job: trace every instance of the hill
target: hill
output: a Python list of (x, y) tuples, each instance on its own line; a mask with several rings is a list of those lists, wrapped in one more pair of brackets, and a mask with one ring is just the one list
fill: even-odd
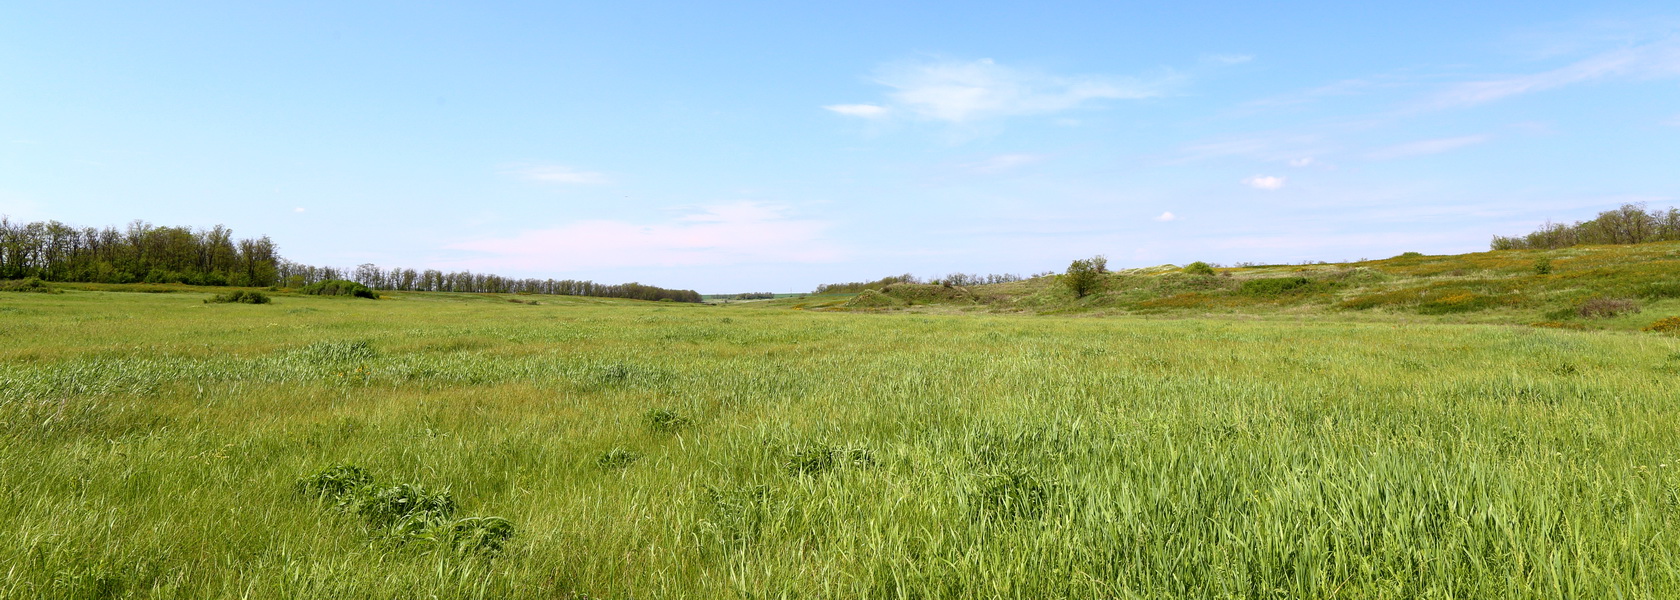
[(896, 283), (856, 293), (816, 295), (777, 301), (773, 305), (810, 310), (881, 311), (980, 311), (1052, 314), (1285, 317), (1309, 317), (1357, 320), (1423, 317), (1456, 322), (1505, 323), (1592, 329), (1637, 329), (1662, 316), (1680, 313), (1680, 241), (1630, 245), (1579, 246), (1546, 250), (1505, 250), (1456, 255), (1406, 254), (1386, 259), (1356, 262), (1216, 268), (1213, 275), (1196, 275), (1172, 264), (1103, 274), (1097, 292), (1078, 299), (1054, 275), (1001, 284), (968, 286)]

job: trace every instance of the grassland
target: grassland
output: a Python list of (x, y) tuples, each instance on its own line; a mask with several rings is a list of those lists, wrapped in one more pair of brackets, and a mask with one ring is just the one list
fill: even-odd
[[(1088, 318), (1127, 302), (1119, 286), (1068, 316), (992, 314), (993, 303), (971, 314), (787, 310), (804, 299), (717, 306), (545, 297), (535, 305), (484, 295), (394, 294), (380, 301), (275, 295), (272, 305), (203, 304), (204, 291), (144, 294), (87, 286), (57, 294), (0, 293), (0, 598), (18, 598), (1669, 598), (1680, 596), (1680, 337), (1628, 331), (1591, 331), (1455, 322), (1405, 309), (1336, 310), (1348, 289), (1248, 318), (1206, 318), (1206, 306), (1149, 317)], [(500, 553), (470, 552), (405, 536), (297, 490), (298, 479), (337, 464), (355, 464), (382, 482), (406, 482), (450, 493), (461, 516), (501, 517), (517, 529)], [(1582, 272), (1560, 259), (1558, 276)]]

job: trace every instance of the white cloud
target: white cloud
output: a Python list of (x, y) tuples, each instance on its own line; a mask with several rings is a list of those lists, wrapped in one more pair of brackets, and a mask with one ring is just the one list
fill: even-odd
[(294, 213), (303, 213), (307, 210), (303, 207), (295, 207), (293, 210)]
[(1265, 190), (1277, 190), (1283, 188), (1286, 181), (1286, 177), (1272, 176), (1260, 176), (1256, 175), (1242, 180), (1243, 184), (1256, 189)]
[(1369, 158), (1382, 160), (1436, 154), (1486, 142), (1490, 140), (1491, 136), (1479, 134), (1475, 135), (1425, 140), (1395, 145), (1376, 150), (1368, 154)]
[(868, 104), (840, 104), (823, 106), (824, 109), (843, 115), (860, 117), (865, 118), (880, 118), (886, 116), (890, 110), (883, 106)]
[(829, 262), (840, 259), (841, 252), (823, 239), (828, 222), (790, 217), (784, 207), (754, 202), (736, 203), (703, 207), (687, 215), (662, 222), (642, 223), (608, 220), (582, 221), (547, 229), (526, 231), (510, 237), (466, 241), (447, 245), (447, 249), (471, 252), (476, 256), (452, 262), (449, 267), (485, 270), (553, 272), (592, 268), (655, 267)]
[(1162, 222), (1168, 222), (1175, 221), (1179, 219), (1175, 214), (1169, 211), (1170, 212), (1164, 212), (1160, 215), (1154, 218), (1155, 221)]
[(1654, 43), (1617, 49), (1601, 53), (1553, 70), (1537, 73), (1488, 79), (1457, 84), (1429, 99), (1425, 104), (1425, 108), (1440, 108), (1472, 106), (1523, 94), (1548, 90), (1589, 81), (1620, 78), (1647, 79), (1680, 76), (1680, 38), (1671, 38)]
[(1303, 158), (1291, 159), (1287, 163), (1293, 167), (1307, 167), (1316, 164), (1316, 160), (1311, 157), (1301, 157)]
[(874, 81), (889, 88), (887, 106), (868, 104), (826, 106), (829, 110), (852, 116), (875, 118), (890, 113), (902, 113), (923, 119), (959, 123), (995, 118), (1060, 112), (1101, 100), (1138, 99), (1160, 96), (1174, 78), (1164, 77), (1152, 81), (1108, 76), (1062, 76), (1000, 65), (989, 58), (975, 61), (938, 60), (890, 65), (879, 70)]
[(549, 183), (566, 184), (603, 184), (611, 181), (605, 174), (597, 172), (579, 170), (571, 167), (558, 165), (536, 165), (515, 167), (507, 170), (511, 174), (527, 180)]
[(980, 161), (959, 165), (965, 170), (978, 173), (999, 173), (1015, 169), (1024, 166), (1044, 161), (1047, 157), (1040, 155), (1016, 153), (999, 155)]

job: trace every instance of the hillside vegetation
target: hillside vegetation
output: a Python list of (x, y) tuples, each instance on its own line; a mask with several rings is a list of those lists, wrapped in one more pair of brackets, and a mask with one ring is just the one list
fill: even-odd
[(1665, 314), (1680, 314), (1680, 241), (1629, 245), (1578, 246), (1552, 250), (1505, 250), (1461, 255), (1431, 256), (1412, 253), (1387, 259), (1349, 263), (1218, 268), (1200, 275), (1173, 265), (1119, 271), (1100, 275), (1094, 292), (1080, 299), (1062, 280), (1066, 275), (1043, 276), (1020, 282), (971, 286), (901, 283), (882, 284), (856, 294), (833, 294), (781, 301), (781, 305), (809, 309), (850, 310), (977, 311), (1160, 315), (1173, 316), (1226, 315), (1312, 317), (1363, 320), (1425, 316), (1454, 321), (1536, 324), (1562, 327), (1635, 329)]

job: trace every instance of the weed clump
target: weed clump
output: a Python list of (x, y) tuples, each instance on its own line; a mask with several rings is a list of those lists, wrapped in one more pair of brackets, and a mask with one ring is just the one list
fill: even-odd
[(636, 461), (640, 459), (640, 455), (632, 451), (621, 448), (614, 448), (599, 455), (595, 461), (597, 466), (604, 470), (622, 470), (627, 468)]
[(1680, 334), (1680, 316), (1671, 316), (1654, 322), (1641, 329), (1643, 331), (1672, 334)]
[(253, 291), (237, 290), (224, 294), (218, 294), (204, 300), (204, 303), (233, 303), (256, 304), (268, 304), (272, 301), (269, 296), (261, 292)]
[(365, 470), (357, 466), (341, 464), (332, 466), (299, 479), (294, 486), (300, 495), (317, 500), (331, 500), (337, 509), (360, 516), (373, 530), (376, 535), (397, 544), (421, 543), (463, 554), (495, 555), (501, 551), (515, 532), (514, 524), (501, 517), (473, 517), (451, 520), (458, 505), (448, 492), (429, 490), (417, 484), (403, 483), (387, 486), (376, 486), (373, 477)]
[(1414, 251), (1408, 251), (1400, 254), (1393, 258), (1403, 259), (1416, 258), (1421, 258), (1425, 256), (1423, 253)]
[(58, 293), (61, 291), (49, 286), (39, 278), (33, 277), (23, 279), (10, 281), (0, 281), (0, 291), (17, 292), (44, 293)]
[(644, 414), (644, 419), (648, 427), (652, 432), (660, 434), (675, 434), (693, 425), (693, 420), (675, 411), (663, 408), (654, 408)]
[(972, 495), (975, 508), (983, 518), (998, 520), (1041, 518), (1045, 512), (1056, 484), (1052, 481), (1019, 471), (1009, 471), (984, 477), (979, 490)]
[(1609, 298), (1593, 298), (1583, 302), (1575, 308), (1575, 313), (1584, 318), (1610, 318), (1626, 314), (1641, 313), (1641, 308), (1638, 302), (1631, 299)]
[(1548, 275), (1553, 272), (1552, 261), (1548, 258), (1543, 257), (1535, 260), (1532, 267), (1535, 274), (1540, 275)]
[(873, 457), (866, 449), (853, 447), (834, 447), (820, 444), (793, 449), (785, 465), (789, 474), (795, 476), (809, 476), (828, 472), (840, 467), (869, 467), (875, 464)]
[(1277, 297), (1326, 291), (1335, 285), (1331, 282), (1316, 280), (1305, 277), (1285, 277), (1281, 278), (1263, 278), (1246, 280), (1241, 283), (1237, 293), (1244, 295), (1260, 297)]
[(298, 289), (299, 293), (311, 295), (332, 296), (345, 296), (372, 299), (378, 299), (379, 295), (373, 290), (362, 284), (346, 280), (327, 280), (308, 285)]

